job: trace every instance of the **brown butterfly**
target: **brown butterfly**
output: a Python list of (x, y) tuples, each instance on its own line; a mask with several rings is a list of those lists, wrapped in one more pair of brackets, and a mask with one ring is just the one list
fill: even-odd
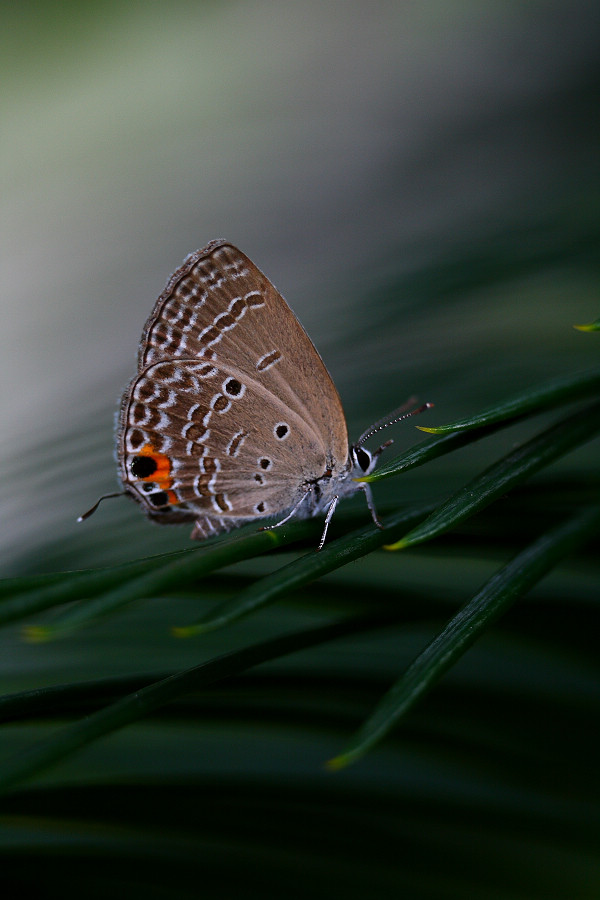
[[(122, 397), (117, 436), (118, 468), (125, 493), (133, 497), (153, 521), (167, 524), (193, 522), (192, 538), (200, 540), (265, 517), (277, 517), (274, 528), (294, 517), (326, 516), (319, 549), (323, 546), (328, 526), (339, 500), (360, 490), (364, 493), (375, 524), (381, 528), (367, 483), (354, 480), (371, 472), (385, 444), (372, 454), (362, 446), (368, 437), (390, 424), (431, 406), (427, 404), (402, 416), (408, 405), (366, 431), (353, 446), (348, 443), (346, 421), (338, 392), (316, 348), (279, 292), (246, 255), (224, 240), (216, 240), (188, 256), (168, 282), (144, 328), (139, 350), (137, 373)], [(88, 518), (98, 504), (79, 518)]]

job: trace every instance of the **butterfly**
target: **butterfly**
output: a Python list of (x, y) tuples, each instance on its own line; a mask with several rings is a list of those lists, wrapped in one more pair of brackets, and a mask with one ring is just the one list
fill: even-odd
[[(323, 546), (331, 519), (340, 499), (362, 491), (375, 524), (381, 528), (368, 483), (355, 480), (371, 473), (388, 441), (372, 454), (363, 445), (367, 438), (388, 425), (428, 408), (431, 403), (403, 415), (406, 405), (365, 432), (356, 443), (349, 446), (346, 421), (338, 392), (316, 348), (277, 289), (246, 255), (225, 240), (214, 240), (202, 249), (188, 255), (169, 280), (146, 323), (139, 346), (137, 373), (122, 395), (116, 441), (118, 469), (125, 493), (138, 502), (150, 520), (165, 524), (193, 522), (191, 538), (201, 540), (250, 522), (276, 516), (275, 528), (295, 517), (326, 516), (318, 550)], [(94, 513), (100, 501), (79, 519)]]

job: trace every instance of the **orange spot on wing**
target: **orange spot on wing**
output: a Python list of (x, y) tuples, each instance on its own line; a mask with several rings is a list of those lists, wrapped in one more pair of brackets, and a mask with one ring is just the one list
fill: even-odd
[(175, 492), (171, 490), (173, 482), (171, 475), (171, 462), (168, 456), (154, 449), (151, 444), (146, 444), (137, 452), (136, 456), (147, 456), (155, 461), (157, 468), (151, 475), (138, 480), (157, 483), (161, 490), (166, 492), (172, 505), (178, 504), (179, 500)]

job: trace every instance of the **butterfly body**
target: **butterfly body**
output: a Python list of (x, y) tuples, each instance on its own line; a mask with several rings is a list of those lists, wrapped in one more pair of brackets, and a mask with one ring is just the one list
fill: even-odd
[(377, 461), (360, 445), (349, 447), (345, 417), (337, 390), (317, 350), (275, 287), (245, 255), (225, 241), (215, 241), (188, 257), (170, 279), (145, 326), (139, 351), (137, 373), (123, 394), (117, 436), (118, 470), (125, 489), (154, 522), (169, 523), (195, 522), (191, 537), (201, 539), (251, 521), (276, 516), (278, 525), (295, 515), (302, 518), (327, 513), (327, 524), (339, 499), (361, 489), (368, 494), (367, 485), (352, 480), (369, 472)]

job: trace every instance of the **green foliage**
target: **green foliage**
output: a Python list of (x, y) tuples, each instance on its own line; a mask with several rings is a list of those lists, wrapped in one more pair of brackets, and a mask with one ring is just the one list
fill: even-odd
[[(388, 464), (372, 480), (391, 477), (536, 414), (570, 402), (578, 409), (530, 438), (433, 507), (413, 505), (385, 512), (382, 532), (370, 524), (351, 529), (352, 517), (336, 517), (333, 536), (320, 553), (315, 552), (320, 522), (297, 522), (271, 532), (248, 529), (191, 550), (152, 557), (119, 567), (7, 579), (1, 585), (0, 614), (5, 625), (25, 622), (24, 635), (37, 642), (59, 637), (69, 641), (104, 622), (114, 630), (132, 602), (183, 601), (206, 610), (199, 620), (173, 629), (176, 635), (204, 643), (210, 633), (230, 636), (235, 649), (211, 654), (197, 664), (157, 674), (139, 673), (19, 690), (0, 698), (5, 737), (0, 782), (7, 809), (26, 817), (11, 837), (37, 857), (55, 859), (47, 844), (61, 845), (76, 869), (89, 854), (101, 852), (109, 864), (99, 883), (124, 880), (120, 854), (162, 880), (161, 867), (176, 866), (177, 891), (186, 891), (198, 841), (219, 839), (224, 857), (237, 860), (226, 881), (231, 891), (241, 890), (241, 873), (262, 860), (275, 880), (286, 878), (285, 847), (273, 845), (273, 816), (298, 817), (295, 847), (323, 892), (333, 874), (352, 896), (371, 889), (390, 890), (398, 866), (383, 863), (392, 849), (365, 833), (357, 862), (320, 870), (311, 824), (319, 808), (328, 834), (343, 835), (361, 803), (380, 824), (403, 807), (401, 840), (437, 856), (451, 895), (489, 896), (456, 868), (453, 840), (474, 842), (493, 866), (514, 853), (515, 823), (537, 833), (528, 857), (504, 883), (512, 896), (556, 896), (584, 871), (598, 888), (589, 836), (599, 809), (589, 794), (592, 758), (585, 748), (587, 721), (596, 698), (597, 658), (584, 639), (598, 625), (599, 606), (583, 580), (577, 595), (571, 575), (596, 569), (591, 543), (600, 530), (599, 484), (586, 472), (566, 479), (550, 474), (533, 485), (530, 478), (595, 436), (600, 428), (599, 404), (581, 406), (599, 380), (596, 372), (531, 389), (443, 432)], [(573, 553), (578, 567), (523, 608), (471, 664), (480, 675), (450, 681), (419, 715), (419, 703), (504, 614)], [(141, 785), (159, 810), (176, 799), (182, 820), (170, 826), (142, 813)], [(438, 880), (407, 855), (402, 866), (424, 896), (436, 895)], [(327, 758), (332, 773), (361, 758), (386, 736), (382, 752), (362, 761), (358, 779), (322, 773)], [(372, 560), (363, 589), (349, 576), (320, 587), (323, 578), (344, 574), (358, 560)], [(219, 891), (219, 854), (202, 859), (209, 891)], [(276, 637), (264, 637), (266, 604), (282, 604)], [(40, 816), (45, 808), (71, 825), (60, 838)], [(481, 588), (469, 587), (474, 556), (488, 573)], [(558, 779), (552, 773), (563, 764), (576, 746), (579, 764)], [(254, 559), (268, 560), (271, 572), (255, 575), (243, 566)], [(514, 673), (500, 676), (498, 661), (509, 649)], [(427, 801), (418, 786), (423, 778), (438, 787)], [(338, 657), (340, 641), (358, 666)], [(567, 617), (564, 628), (550, 627), (558, 615)], [(300, 880), (297, 896), (308, 890), (309, 876)], [(565, 642), (557, 657), (553, 645), (559, 635)], [(378, 789), (364, 793), (373, 777)], [(53, 617), (40, 624), (42, 610)]]
[[(3, 378), (2, 539), (4, 581), (0, 583), (0, 858), (3, 896), (51, 898), (365, 900), (595, 900), (600, 894), (598, 739), (600, 609), (598, 427), (598, 286), (600, 247), (598, 13), (589, 2), (570, 4), (128, 4), (7, 4), (0, 34), (7, 222)], [(112, 403), (132, 373), (135, 340), (166, 274), (184, 253), (219, 235), (232, 239), (274, 278), (320, 350), (343, 398), (351, 439), (413, 392), (435, 410), (385, 432), (396, 441), (369, 478), (384, 531), (374, 529), (361, 496), (339, 505), (323, 552), (315, 552), (323, 522), (294, 522), (268, 533), (249, 526), (221, 539), (192, 545), (188, 529), (152, 527), (126, 499), (107, 502), (91, 520), (76, 526), (76, 516), (113, 487)]]

